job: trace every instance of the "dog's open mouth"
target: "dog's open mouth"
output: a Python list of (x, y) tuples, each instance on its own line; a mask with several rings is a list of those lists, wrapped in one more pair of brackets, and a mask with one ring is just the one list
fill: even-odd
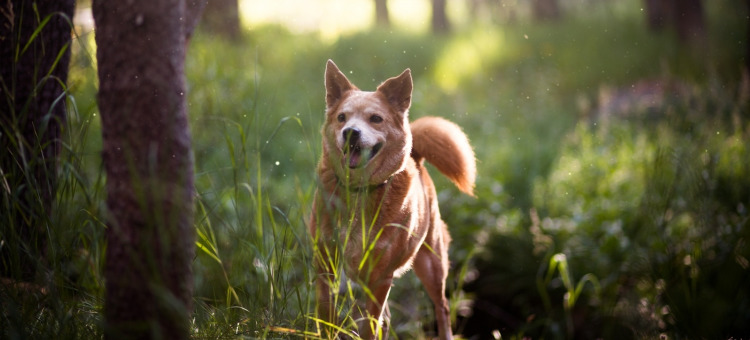
[(362, 166), (371, 160), (379, 152), (382, 147), (382, 143), (377, 144), (371, 148), (364, 148), (358, 143), (351, 144), (347, 144), (344, 149), (344, 154), (348, 162), (348, 167), (354, 169)]

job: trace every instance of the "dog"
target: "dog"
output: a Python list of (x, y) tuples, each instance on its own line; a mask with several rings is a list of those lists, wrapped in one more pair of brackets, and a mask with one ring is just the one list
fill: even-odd
[(364, 339), (387, 338), (389, 313), (387, 299), (394, 279), (413, 268), (433, 303), (440, 339), (453, 339), (448, 301), (444, 294), (449, 267), (448, 248), (451, 239), (445, 223), (441, 220), (435, 188), (423, 161), (428, 161), (447, 177), (464, 193), (473, 196), (476, 173), (475, 155), (467, 137), (456, 124), (437, 117), (424, 117), (410, 123), (408, 118), (413, 86), (411, 72), (408, 68), (398, 76), (387, 79), (374, 92), (362, 91), (352, 84), (332, 61), (328, 60), (325, 71), (326, 115), (322, 130), (322, 153), (317, 170), (319, 183), (313, 199), (312, 216), (308, 224), (313, 242), (318, 317), (330, 338), (337, 335), (335, 301), (340, 292), (335, 291), (338, 263), (342, 263), (346, 277), (360, 283), (367, 297), (364, 317), (358, 321), (359, 335)]

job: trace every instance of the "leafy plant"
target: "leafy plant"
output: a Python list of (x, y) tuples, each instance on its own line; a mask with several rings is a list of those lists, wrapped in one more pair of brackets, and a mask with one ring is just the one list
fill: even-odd
[(565, 254), (561, 253), (552, 255), (543, 280), (540, 275), (537, 278), (537, 288), (544, 302), (547, 311), (551, 313), (552, 307), (552, 303), (547, 292), (547, 287), (552, 279), (556, 270), (559, 272), (559, 276), (566, 291), (563, 297), (562, 305), (565, 311), (566, 327), (566, 332), (568, 337), (573, 337), (574, 333), (574, 325), (572, 319), (572, 311), (586, 283), (590, 283), (593, 286), (595, 295), (600, 295), (601, 287), (597, 278), (593, 274), (589, 273), (582, 276), (577, 284), (575, 282), (572, 277)]

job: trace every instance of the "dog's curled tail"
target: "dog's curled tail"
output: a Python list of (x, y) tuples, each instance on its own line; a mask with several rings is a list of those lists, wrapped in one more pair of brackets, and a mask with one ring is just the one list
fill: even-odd
[(467, 137), (458, 125), (439, 117), (422, 117), (411, 123), (411, 127), (413, 143), (412, 157), (419, 163), (423, 158), (432, 164), (442, 173), (446, 176), (464, 193), (473, 196), (476, 174), (476, 166), (474, 153)]

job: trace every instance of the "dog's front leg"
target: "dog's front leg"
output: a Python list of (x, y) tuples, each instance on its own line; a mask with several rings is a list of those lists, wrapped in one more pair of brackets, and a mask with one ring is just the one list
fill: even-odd
[[(329, 324), (335, 324), (335, 306), (331, 298), (331, 280), (334, 280), (333, 273), (326, 268), (326, 266), (316, 265), (316, 295), (318, 306), (317, 305), (318, 318), (322, 321)], [(327, 325), (323, 323), (321, 334), (325, 337), (330, 339), (334, 337), (335, 332), (331, 332), (331, 328)]]
[(321, 320), (318, 324), (322, 337), (328, 339), (336, 339), (339, 333), (336, 329), (338, 322), (338, 317), (336, 311), (336, 301), (335, 297), (337, 284), (339, 279), (335, 273), (337, 253), (334, 246), (327, 242), (329, 238), (324, 236), (318, 235), (318, 240), (314, 243), (317, 245), (314, 250), (315, 254), (314, 267), (316, 275), (315, 280), (315, 284), (317, 304), (317, 316)]
[(387, 299), (392, 285), (393, 277), (389, 276), (384, 279), (376, 280), (367, 285), (371, 294), (368, 295), (366, 306), (367, 314), (367, 318), (362, 326), (359, 327), (362, 334), (362, 339), (388, 339), (387, 321), (384, 326), (383, 316), (389, 317), (387, 310)]
[[(318, 324), (322, 337), (330, 339), (335, 339), (337, 332), (330, 325), (337, 325), (335, 307), (335, 303), (332, 299), (333, 288), (337, 280), (334, 272), (335, 264), (333, 260), (335, 257), (335, 248), (328, 242), (331, 236), (330, 229), (330, 220), (327, 214), (313, 214), (310, 224), (310, 230), (314, 240), (314, 251), (313, 258), (315, 274), (315, 284), (317, 304), (317, 317), (323, 322)], [(313, 209), (318, 208), (315, 204)]]

